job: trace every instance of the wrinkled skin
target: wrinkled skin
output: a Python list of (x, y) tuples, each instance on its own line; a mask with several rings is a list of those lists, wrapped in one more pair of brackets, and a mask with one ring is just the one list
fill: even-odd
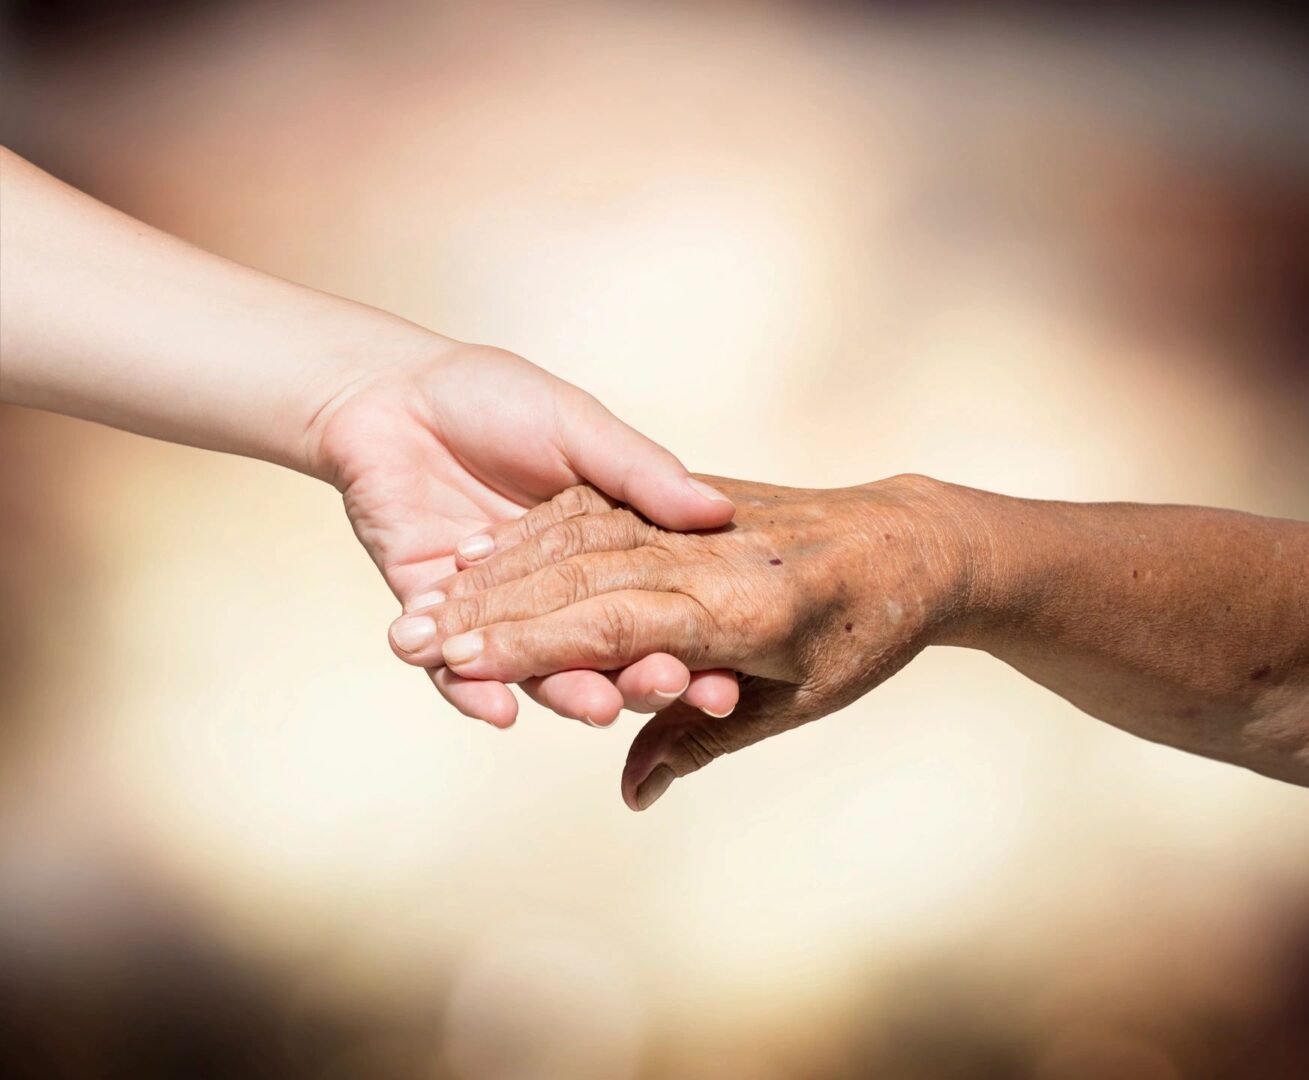
[(984, 649), (1092, 716), (1148, 739), (1309, 787), (1309, 524), (1201, 507), (1020, 500), (913, 476), (837, 491), (801, 491), (719, 480), (739, 508), (733, 525), (697, 535), (671, 535), (585, 491), (571, 491), (513, 523), (496, 526), (493, 553), (446, 584), (451, 600), (441, 609), (440, 659), (469, 678), (515, 679), (567, 667), (615, 668), (661, 648), (697, 670), (718, 665), (744, 674), (739, 708), (717, 720), (675, 704), (648, 723), (632, 746), (623, 781), (623, 796), (634, 809), (646, 808), (673, 781), (721, 755), (839, 708), (894, 673), (929, 643)]
[(860, 487), (823, 492), (706, 477), (735, 501), (737, 518), (725, 528), (696, 534), (668, 533), (585, 487), (568, 490), (548, 505), (498, 529), (495, 556), (452, 577), (441, 586), (451, 599), (434, 613), (441, 629), (427, 662), (441, 661), (466, 678), (520, 681), (567, 667), (618, 668), (653, 653), (671, 653), (693, 670), (731, 668), (741, 675), (741, 703), (729, 717), (716, 718), (678, 704), (655, 716), (636, 737), (623, 778), (623, 796), (633, 809), (645, 809), (672, 781), (723, 755), (842, 708), (899, 670), (930, 642), (951, 613), (960, 609), (968, 588), (966, 559), (957, 534), (945, 531), (941, 488), (918, 477), (900, 477)]
[[(590, 395), (505, 350), (447, 342), (435, 352), (427, 337), (412, 359), (373, 370), (346, 385), (317, 415), (311, 429), (311, 471), (337, 486), (355, 531), (407, 612), (422, 608), (438, 584), (457, 568), (455, 549), (461, 537), (512, 520), (584, 476), (677, 529), (718, 525), (732, 517), (731, 503), (709, 500), (687, 488), (685, 471), (673, 456), (619, 421)], [(525, 684), (528, 694), (564, 715), (598, 724), (611, 723), (624, 703), (635, 710), (661, 707), (684, 692), (693, 704), (712, 707), (736, 692), (723, 675), (690, 681), (687, 669), (670, 656), (654, 656), (610, 680), (592, 671), (558, 671)], [(518, 708), (511, 692), (497, 681), (468, 682), (448, 669), (427, 665), (438, 689), (458, 710), (502, 728), (513, 723)]]

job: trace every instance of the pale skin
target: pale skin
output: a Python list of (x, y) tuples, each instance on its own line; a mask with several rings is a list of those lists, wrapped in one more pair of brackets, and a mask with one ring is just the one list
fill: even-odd
[[(69, 414), (149, 436), (274, 462), (337, 486), (356, 534), (405, 609), (430, 604), (438, 582), (456, 570), (458, 540), (506, 521), (584, 479), (671, 529), (713, 528), (733, 517), (731, 500), (690, 475), (672, 454), (622, 423), (591, 396), (505, 350), (459, 343), (387, 313), (276, 278), (193, 247), (76, 191), (0, 147), (0, 401)], [(730, 708), (738, 691), (729, 672), (692, 673), (672, 656), (656, 654), (621, 672), (561, 671), (525, 683), (527, 693), (563, 715), (601, 725), (611, 723), (623, 706), (648, 712), (679, 699), (716, 713)], [(503, 682), (464, 680), (449, 668), (434, 667), (430, 674), (441, 693), (461, 711), (503, 728), (515, 720), (517, 701)]]
[(1202, 507), (1067, 503), (1016, 499), (907, 475), (846, 490), (805, 490), (711, 478), (739, 509), (725, 528), (693, 535), (670, 534), (590, 489), (566, 492), (557, 499), (568, 512), (546, 506), (494, 529), (496, 553), (442, 583), (448, 601), (427, 611), (437, 630), (427, 650), (406, 659), (447, 665), (464, 677), (516, 681), (563, 667), (618, 668), (656, 650), (678, 656), (691, 668), (731, 668), (743, 674), (740, 707), (720, 720), (677, 704), (655, 716), (636, 736), (622, 777), (622, 795), (632, 809), (645, 809), (675, 781), (721, 756), (840, 709), (890, 677), (929, 645), (961, 646), (989, 652), (1091, 715), (1138, 736), (1309, 787), (1309, 524)]

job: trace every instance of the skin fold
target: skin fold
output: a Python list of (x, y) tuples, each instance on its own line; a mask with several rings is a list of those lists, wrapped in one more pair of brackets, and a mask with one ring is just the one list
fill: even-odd
[[(462, 536), (508, 520), (584, 479), (671, 529), (719, 527), (733, 516), (731, 501), (690, 477), (676, 457), (612, 416), (596, 399), (508, 351), (456, 342), (387, 313), (287, 282), (200, 250), (91, 199), (0, 147), (0, 401), (56, 411), (171, 441), (268, 460), (331, 483), (340, 491), (353, 529), (405, 609), (428, 602), (435, 586), (456, 569), (455, 545)], [(605, 724), (626, 704), (645, 709), (685, 693), (692, 704), (711, 707), (736, 691), (733, 679), (720, 673), (692, 677), (684, 664), (666, 655), (641, 658), (633, 670), (609, 678), (590, 671), (553, 673), (526, 686), (529, 694), (567, 716)], [(434, 668), (433, 681), (455, 708), (501, 727), (513, 723), (518, 705), (504, 683), (465, 681), (450, 669)]]
[(448, 600), (427, 611), (436, 633), (413, 662), (445, 664), (464, 677), (518, 681), (563, 668), (617, 669), (653, 652), (675, 655), (691, 669), (726, 668), (740, 674), (740, 704), (728, 718), (715, 718), (679, 704), (662, 711), (637, 734), (623, 774), (623, 796), (632, 809), (645, 809), (674, 781), (720, 756), (840, 709), (890, 677), (930, 644), (984, 649), (1097, 718), (1149, 739), (1309, 787), (1309, 524), (1205, 508), (1048, 502), (1011, 498), (904, 475), (847, 490), (806, 490), (711, 478), (737, 504), (736, 518), (724, 528), (693, 534), (671, 534), (585, 487), (491, 530), (493, 550), (440, 585)]

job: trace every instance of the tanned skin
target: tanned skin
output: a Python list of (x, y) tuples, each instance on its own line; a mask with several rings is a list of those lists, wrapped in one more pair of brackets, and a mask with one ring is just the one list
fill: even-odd
[(740, 706), (722, 719), (676, 705), (653, 718), (635, 739), (624, 775), (623, 795), (633, 809), (644, 809), (673, 782), (719, 756), (840, 709), (885, 680), (932, 644), (986, 650), (1097, 718), (1148, 739), (1309, 787), (1309, 524), (1199, 507), (1067, 503), (1010, 498), (913, 475), (852, 488), (808, 491), (713, 477), (739, 509), (727, 528), (696, 534), (670, 534), (586, 488), (579, 488), (497, 530), (495, 556), (473, 563), (441, 586), (451, 600), (429, 612), (438, 629), (420, 663), (441, 663), (467, 678), (515, 681), (562, 668), (618, 668), (652, 652), (670, 652), (692, 668), (732, 668), (743, 676)]

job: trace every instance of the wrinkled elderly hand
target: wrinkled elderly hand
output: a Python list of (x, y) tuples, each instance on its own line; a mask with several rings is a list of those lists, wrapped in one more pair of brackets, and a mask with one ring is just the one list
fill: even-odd
[(493, 533), (494, 555), (441, 584), (450, 600), (436, 612), (441, 632), (416, 664), (444, 663), (462, 677), (517, 682), (564, 669), (618, 669), (653, 653), (671, 653), (694, 671), (727, 668), (740, 673), (740, 704), (730, 716), (716, 717), (680, 702), (648, 721), (631, 748), (623, 779), (623, 797), (634, 810), (648, 807), (675, 778), (697, 770), (715, 758), (842, 708), (893, 674), (929, 643), (969, 592), (968, 561), (957, 523), (968, 515), (949, 512), (956, 496), (944, 486), (920, 477), (899, 477), (865, 486), (838, 490), (806, 490), (711, 478), (737, 505), (735, 523), (707, 533), (667, 533), (588, 488), (575, 488)]
[[(316, 415), (310, 471), (331, 481), (342, 493), (353, 528), (408, 614), (391, 628), (392, 647), (407, 659), (431, 640), (436, 630), (424, 612), (441, 599), (440, 582), (457, 568), (457, 542), (471, 532), (509, 521), (583, 477), (673, 528), (713, 527), (731, 519), (731, 503), (691, 479), (677, 458), (618, 420), (590, 395), (504, 350), (442, 341), (421, 330), (412, 355), (352, 377)], [(564, 715), (599, 725), (610, 723), (624, 705), (638, 710), (662, 707), (685, 692), (693, 704), (713, 703), (722, 677), (691, 678), (686, 668), (670, 656), (652, 656), (609, 679), (592, 671), (561, 671), (523, 685), (530, 697)], [(434, 686), (460, 711), (502, 728), (514, 722), (518, 706), (510, 689), (494, 680), (464, 680), (447, 667), (432, 669)]]

